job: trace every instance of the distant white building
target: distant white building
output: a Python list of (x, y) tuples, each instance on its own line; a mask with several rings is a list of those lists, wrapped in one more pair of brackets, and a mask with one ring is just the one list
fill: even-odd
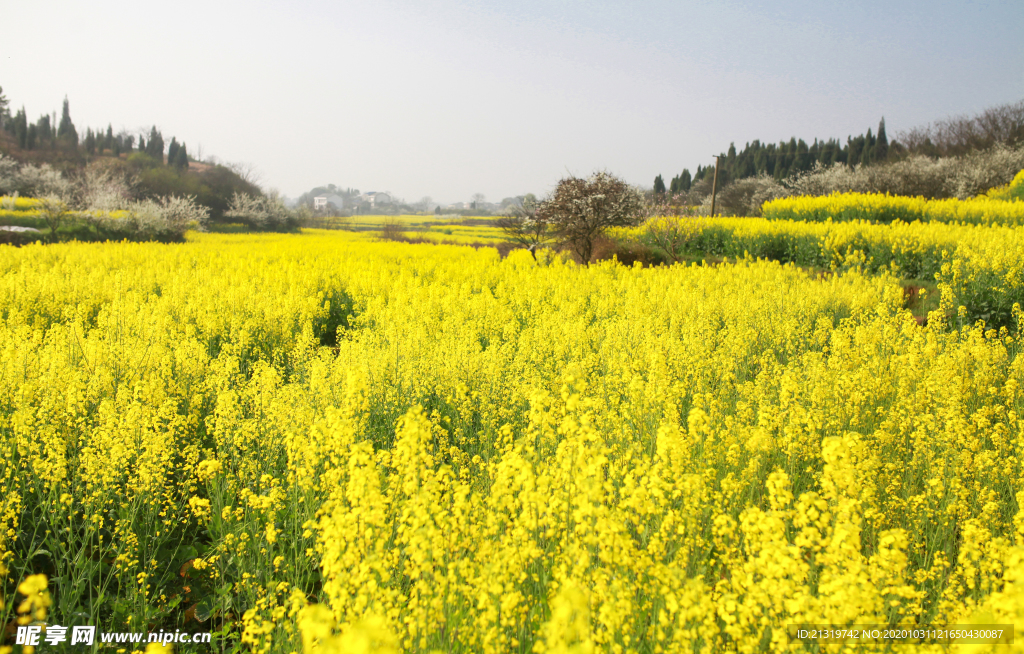
[(368, 192), (360, 195), (360, 202), (368, 202), (373, 207), (390, 204), (392, 203), (392, 199), (387, 193), (381, 192)]
[(345, 207), (345, 199), (335, 194), (328, 194), (314, 197), (314, 211), (327, 211), (329, 206), (333, 206), (335, 210), (342, 211)]

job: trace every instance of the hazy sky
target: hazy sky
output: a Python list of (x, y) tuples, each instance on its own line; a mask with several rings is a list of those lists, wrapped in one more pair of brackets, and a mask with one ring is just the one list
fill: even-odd
[(25, 106), (30, 120), (59, 108), (66, 94), (80, 135), (89, 126), (140, 129), (156, 124), (168, 142), (175, 135), (192, 153), (255, 166), (263, 185), (293, 197), (326, 182), (367, 191), (390, 191), (411, 203), (428, 194), (438, 203), (466, 200), (479, 191), (492, 201), (528, 192), (544, 194), (569, 172), (582, 176), (604, 168), (642, 186), (709, 162), (732, 142), (848, 137), (876, 127), (883, 114), (889, 134), (938, 119), (1024, 99), (1024, 2), (811, 1), (590, 1), (462, 2), (457, 0), (227, 1), (180, 2), (0, 0), (0, 85), (15, 109)]

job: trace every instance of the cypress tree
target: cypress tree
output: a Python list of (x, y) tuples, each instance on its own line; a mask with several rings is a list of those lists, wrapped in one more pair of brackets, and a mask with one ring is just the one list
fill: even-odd
[(884, 117), (881, 118), (878, 129), (878, 134), (876, 143), (873, 154), (875, 161), (884, 161), (887, 159), (889, 150), (889, 145), (885, 129), (885, 124)]
[(26, 141), (27, 145), (27, 149), (31, 150), (34, 149), (37, 141), (38, 130), (36, 124), (29, 124), (27, 131), (27, 136)]
[(158, 163), (163, 163), (164, 147), (164, 142), (162, 136), (155, 126), (153, 126), (149, 137), (148, 146), (145, 150), (147, 154), (156, 159)]
[(50, 115), (46, 114), (41, 116), (37, 122), (38, 128), (38, 138), (42, 141), (50, 142), (53, 138)]
[(114, 145), (114, 138), (112, 130), (112, 126), (108, 123), (108, 129), (107, 129), (104, 141), (104, 148), (109, 151), (113, 151)]
[(757, 174), (755, 162), (751, 156), (744, 154), (739, 161), (739, 171), (735, 178), (744, 178), (754, 176)]
[(188, 159), (187, 150), (185, 144), (183, 143), (176, 149), (176, 153), (174, 158), (173, 165), (180, 171), (184, 170), (188, 168)]
[[(144, 138), (141, 135), (139, 138), (138, 148), (137, 148), (139, 152), (147, 152), (146, 145)], [(128, 151), (131, 151), (131, 144), (133, 140), (129, 139), (129, 144)]]
[(27, 124), (24, 106), (15, 116), (14, 121), (14, 133), (17, 139), (20, 148), (27, 149)]
[(802, 138), (798, 140), (796, 155), (794, 160), (792, 172), (796, 173), (810, 169), (811, 165), (810, 162), (809, 149), (806, 143)]
[(858, 136), (855, 139), (848, 137), (847, 148), (846, 147), (847, 162), (851, 168), (860, 162), (863, 146), (863, 136)]
[(873, 161), (872, 152), (875, 140), (869, 128), (865, 137), (864, 138), (864, 146), (861, 153), (861, 165), (867, 165)]
[(167, 158), (168, 164), (174, 165), (176, 161), (176, 157), (179, 146), (176, 140), (176, 137), (172, 137), (172, 139), (168, 147), (167, 152)]
[(68, 100), (66, 96), (63, 102), (62, 116), (57, 131), (57, 138), (72, 147), (77, 147), (78, 143), (78, 135), (70, 116)]
[(691, 176), (689, 170), (684, 168), (680, 176), (679, 181), (679, 189), (681, 192), (685, 192), (689, 191), (692, 185), (692, 181)]
[(94, 155), (96, 148), (96, 139), (94, 134), (91, 128), (87, 128), (86, 136), (84, 140), (84, 145), (86, 152), (90, 155)]
[(789, 166), (785, 155), (780, 153), (779, 158), (778, 156), (773, 174), (774, 179), (781, 181), (787, 177), (789, 173)]
[(753, 159), (754, 169), (754, 174), (756, 175), (767, 172), (767, 158), (763, 149), (758, 149), (758, 150)]
[(819, 142), (816, 137), (814, 141), (810, 147), (808, 153), (808, 158), (807, 169), (813, 168), (814, 164), (820, 161), (823, 147), (824, 144)]
[(9, 102), (2, 92), (2, 87), (0, 87), (0, 129), (4, 129), (6, 125), (5, 121), (7, 116), (9, 115), (7, 110)]
[(653, 190), (656, 195), (664, 195), (666, 188), (662, 177), (659, 173), (654, 180)]

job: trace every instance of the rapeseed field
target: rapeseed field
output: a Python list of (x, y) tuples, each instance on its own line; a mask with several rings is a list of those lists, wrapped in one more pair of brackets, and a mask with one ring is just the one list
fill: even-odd
[(773, 220), (832, 221), (863, 220), (884, 223), (896, 221), (911, 222), (918, 221), (989, 225), (993, 224), (1024, 225), (1024, 202), (1017, 201), (1024, 178), (1019, 175), (1009, 186), (995, 189), (989, 195), (964, 199), (931, 199), (874, 193), (835, 193), (822, 197), (797, 196), (780, 198), (763, 203), (762, 212), (764, 217)]
[[(702, 652), (816, 651), (789, 636), (792, 625), (1024, 625), (1024, 424), (1021, 417), (1023, 364), (1016, 321), (997, 330), (969, 319), (959, 300), (983, 269), (1005, 277), (992, 296), (1019, 288), (1020, 249), (952, 235), (948, 226), (929, 239), (961, 245), (928, 249), (943, 275), (943, 303), (922, 328), (903, 306), (898, 270), (843, 251), (844, 264), (821, 271), (747, 257), (730, 264), (627, 267), (608, 262), (585, 266), (517, 251), (502, 259), (493, 248), (382, 242), (364, 234), (316, 231), (289, 235), (198, 234), (181, 244), (79, 243), (0, 248), (0, 555), (3, 625), (101, 625), (107, 630), (214, 632), (203, 652)], [(917, 226), (858, 226), (859, 233), (903, 243)], [(899, 646), (830, 644), (818, 651), (887, 651)]]

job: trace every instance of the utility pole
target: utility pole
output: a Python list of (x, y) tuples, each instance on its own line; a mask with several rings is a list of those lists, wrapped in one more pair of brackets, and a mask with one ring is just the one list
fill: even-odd
[(717, 182), (718, 174), (720, 165), (720, 155), (715, 155), (716, 161), (716, 165), (714, 173), (713, 182), (712, 200), (711, 213), (711, 217), (714, 217), (715, 213), (716, 200)]

